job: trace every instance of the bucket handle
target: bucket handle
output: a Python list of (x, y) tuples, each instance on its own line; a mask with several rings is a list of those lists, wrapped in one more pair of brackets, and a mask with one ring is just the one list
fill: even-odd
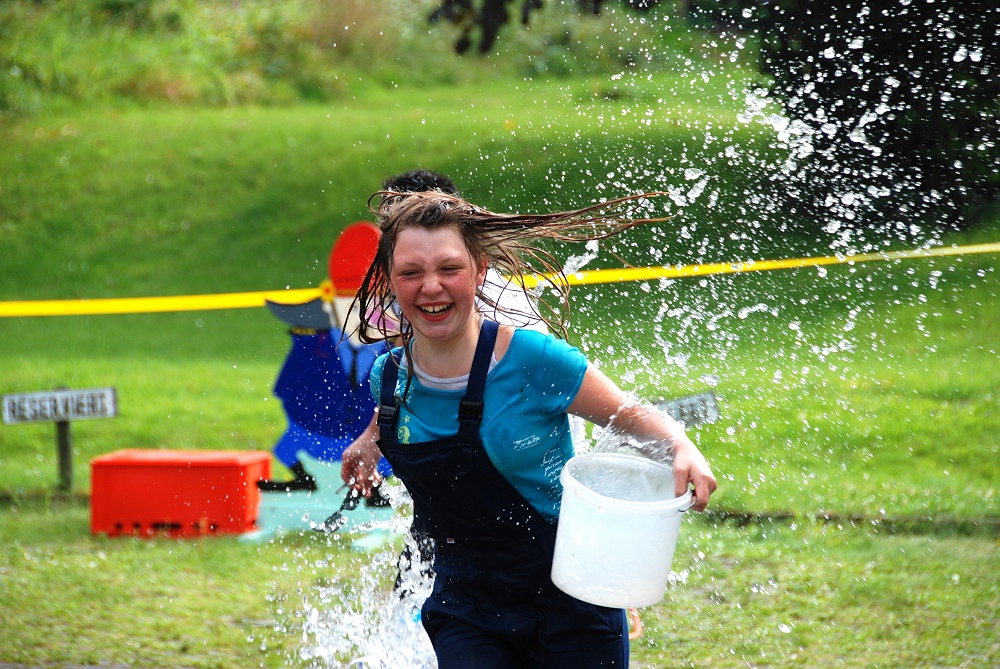
[(693, 488), (688, 491), (691, 495), (691, 500), (689, 504), (685, 507), (679, 510), (679, 513), (684, 513), (688, 511), (693, 508), (696, 502), (696, 499)]

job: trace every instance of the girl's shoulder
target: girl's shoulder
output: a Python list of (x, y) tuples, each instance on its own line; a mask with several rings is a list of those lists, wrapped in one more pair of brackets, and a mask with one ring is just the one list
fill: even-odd
[(545, 335), (532, 330), (523, 330), (510, 325), (500, 324), (494, 348), (494, 356), (497, 361), (503, 360), (513, 348), (512, 357), (520, 357), (525, 349), (538, 350), (540, 340), (538, 336), (544, 339)]
[(558, 349), (569, 349), (573, 348), (569, 343), (561, 339), (550, 333), (543, 333), (535, 330), (527, 329), (514, 329), (514, 333), (511, 341), (511, 346), (519, 349), (526, 350), (536, 351), (554, 347)]
[(522, 329), (515, 329), (510, 340), (510, 344), (505, 357), (509, 357), (514, 361), (533, 366), (542, 364), (546, 361), (569, 358), (583, 358), (583, 354), (576, 348), (564, 340), (560, 339), (549, 333), (542, 333), (534, 330)]
[(545, 340), (547, 336), (535, 331), (515, 328), (511, 326), (502, 326), (498, 338), (496, 352), (497, 359), (501, 361), (504, 357), (519, 358), (529, 357), (543, 349), (545, 345)]
[(377, 390), (381, 385), (381, 379), (384, 367), (388, 362), (390, 354), (397, 362), (388, 364), (394, 364), (398, 367), (398, 361), (401, 359), (403, 350), (400, 346), (389, 350), (385, 350), (377, 357), (372, 366), (370, 374), (370, 378), (372, 383)]
[(514, 339), (519, 343), (527, 345), (538, 345), (543, 342), (558, 339), (550, 333), (543, 333), (536, 330), (510, 327), (513, 332), (512, 342)]

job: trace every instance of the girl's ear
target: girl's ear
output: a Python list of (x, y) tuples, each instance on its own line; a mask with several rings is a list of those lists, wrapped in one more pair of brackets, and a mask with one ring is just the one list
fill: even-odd
[(476, 284), (479, 288), (483, 285), (488, 267), (488, 259), (485, 254), (481, 256), (476, 276)]

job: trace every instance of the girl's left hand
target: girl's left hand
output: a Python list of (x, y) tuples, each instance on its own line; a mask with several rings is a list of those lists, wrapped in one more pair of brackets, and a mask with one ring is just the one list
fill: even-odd
[(717, 488), (717, 482), (705, 458), (693, 443), (687, 439), (675, 441), (675, 455), (673, 464), (676, 496), (682, 496), (692, 485), (694, 489), (694, 501), (693, 508), (697, 511), (704, 511), (711, 495)]

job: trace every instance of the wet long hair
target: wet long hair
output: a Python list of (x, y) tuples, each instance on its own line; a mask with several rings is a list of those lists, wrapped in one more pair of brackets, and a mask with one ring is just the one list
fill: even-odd
[[(488, 265), (512, 283), (506, 290), (521, 290), (536, 297), (547, 289), (555, 293), (555, 299), (531, 300), (542, 313), (533, 314), (565, 339), (569, 314), (569, 283), (559, 260), (541, 246), (545, 239), (560, 242), (583, 242), (606, 239), (636, 225), (667, 220), (663, 217), (648, 217), (653, 208), (651, 199), (664, 193), (645, 193), (616, 199), (575, 210), (544, 214), (499, 214), (476, 206), (455, 195), (437, 191), (417, 192), (379, 191), (371, 196), (367, 205), (377, 219), (381, 234), (377, 252), (357, 295), (361, 314), (366, 315), (370, 328), (359, 333), (363, 342), (374, 343), (396, 336), (401, 337), (403, 346), (408, 348), (413, 335), (411, 326), (394, 308), (395, 298), (389, 279), (397, 237), (400, 231), (412, 227), (435, 229), (451, 226), (459, 231), (472, 258), (477, 262), (486, 257)], [(496, 309), (498, 304), (480, 291), (477, 295), (484, 304)]]

